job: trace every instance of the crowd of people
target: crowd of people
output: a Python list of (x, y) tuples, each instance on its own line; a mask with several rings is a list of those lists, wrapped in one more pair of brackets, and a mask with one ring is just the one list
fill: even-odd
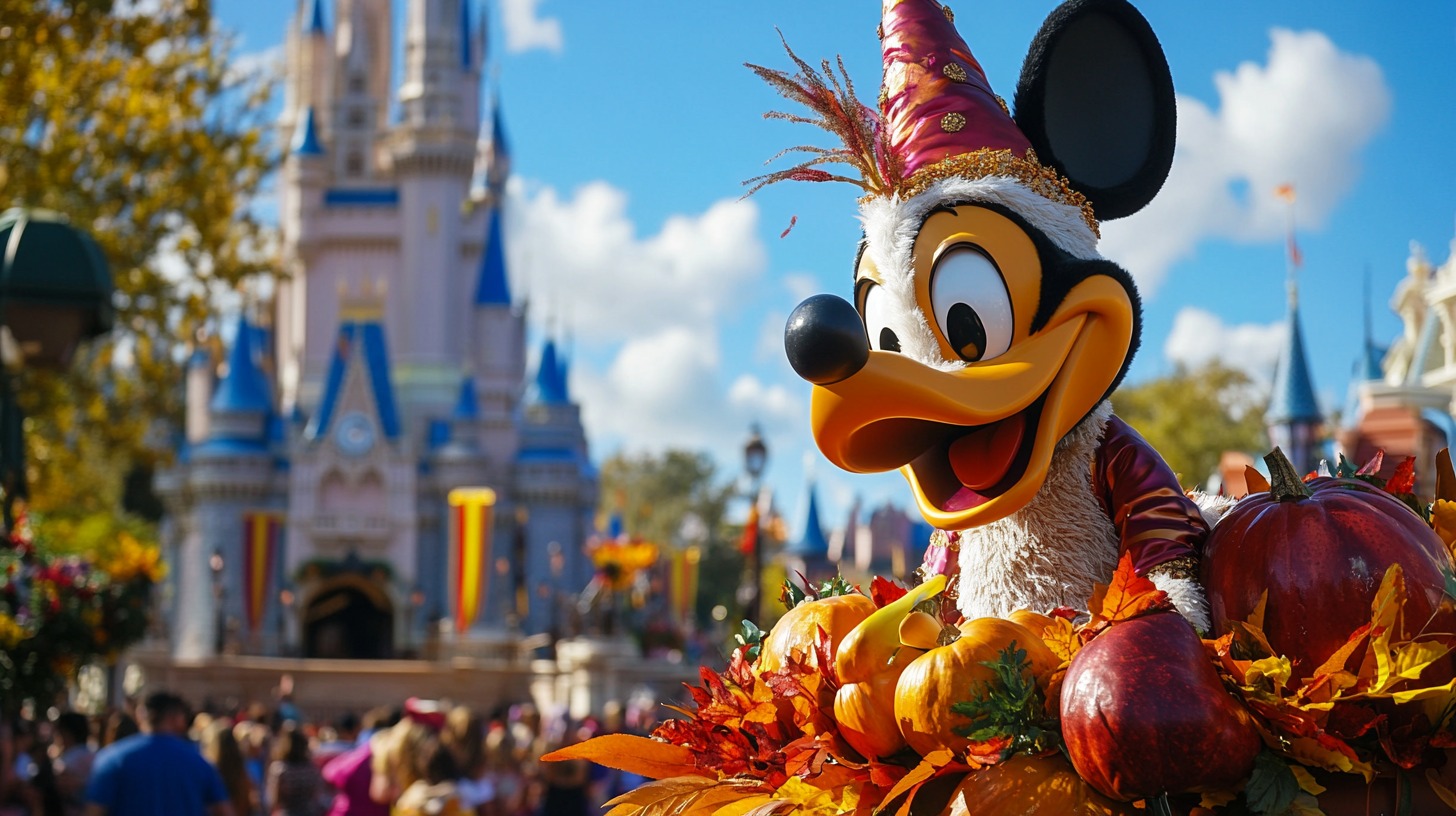
[(544, 716), (529, 702), (485, 712), (447, 702), (410, 698), (397, 707), (384, 707), (320, 724), (306, 719), (286, 697), (273, 707), (254, 705), (224, 711), (205, 704), (195, 713), (180, 696), (156, 690), (125, 709), (94, 717), (71, 711), (0, 721), (0, 816), (202, 816), (583, 816), (601, 812), (602, 804), (644, 780), (583, 761), (539, 763), (542, 754), (602, 732), (647, 733), (652, 728), (653, 706), (609, 704), (602, 717), (575, 721), (561, 715)]

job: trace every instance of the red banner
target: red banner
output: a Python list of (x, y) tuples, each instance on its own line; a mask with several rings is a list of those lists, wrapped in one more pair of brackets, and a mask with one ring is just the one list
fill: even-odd
[(454, 616), (457, 633), (466, 631), (474, 621), (483, 603), (486, 587), (483, 574), (490, 550), (493, 513), (496, 496), (492, 489), (483, 488), (457, 488), (449, 492), (451, 559)]
[(260, 629), (272, 587), (283, 522), (283, 514), (275, 511), (253, 511), (244, 514), (243, 567), (243, 593), (245, 617), (248, 629), (255, 632)]

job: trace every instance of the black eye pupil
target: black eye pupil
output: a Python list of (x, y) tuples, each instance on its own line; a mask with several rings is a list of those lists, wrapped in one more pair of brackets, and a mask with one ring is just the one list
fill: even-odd
[(981, 359), (986, 350), (986, 331), (981, 319), (975, 310), (963, 302), (958, 302), (950, 308), (947, 317), (947, 337), (952, 347), (964, 360), (972, 362)]
[(900, 342), (896, 334), (890, 328), (886, 327), (881, 329), (879, 336), (879, 345), (881, 350), (895, 352), (901, 352)]

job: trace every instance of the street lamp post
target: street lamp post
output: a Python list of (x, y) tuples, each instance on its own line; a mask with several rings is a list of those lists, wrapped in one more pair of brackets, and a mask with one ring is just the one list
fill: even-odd
[(212, 579), (212, 587), (214, 606), (214, 654), (219, 656), (223, 653), (225, 645), (225, 613), (224, 609), (225, 595), (225, 589), (223, 581), (223, 571), (225, 567), (224, 557), (220, 549), (215, 549), (209, 560), (209, 567)]
[(761, 489), (761, 479), (767, 459), (768, 450), (756, 423), (751, 429), (750, 436), (744, 448), (745, 470), (750, 478), (751, 486), (750, 499), (755, 504), (750, 508), (749, 523), (755, 526), (749, 532), (753, 545), (750, 553), (749, 574), (750, 585), (745, 608), (745, 617), (756, 624), (762, 620), (760, 616), (762, 599), (763, 556), (762, 525), (758, 514), (755, 510), (760, 499)]
[(22, 414), (14, 398), (9, 372), (26, 364), (55, 369), (66, 369), (80, 342), (108, 331), (114, 320), (112, 305), (113, 282), (104, 256), (89, 234), (70, 226), (65, 216), (47, 211), (16, 208), (0, 214), (0, 491), (0, 514), (7, 532), (13, 525), (12, 510), (14, 499), (25, 495)]

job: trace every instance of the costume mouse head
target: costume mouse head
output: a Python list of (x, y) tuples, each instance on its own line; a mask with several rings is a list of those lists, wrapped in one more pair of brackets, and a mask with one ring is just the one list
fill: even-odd
[[(854, 268), (854, 304), (824, 294), (799, 305), (786, 329), (786, 351), (797, 373), (813, 383), (812, 418), (815, 440), (829, 460), (852, 472), (899, 470), (907, 477), (924, 518), (941, 529), (964, 529), (1002, 519), (1028, 504), (1044, 482), (1059, 441), (1112, 392), (1129, 366), (1140, 332), (1139, 300), (1129, 274), (1097, 254), (1098, 222), (1140, 210), (1163, 184), (1173, 155), (1175, 104), (1167, 62), (1146, 20), (1123, 0), (1070, 0), (1044, 23), (1026, 59), (1011, 115), (955, 28), (953, 12), (934, 0), (885, 0), (881, 30), (885, 78), (877, 112), (854, 101), (853, 87), (824, 64), (822, 75), (797, 58), (798, 75), (750, 66), (785, 95), (819, 114), (813, 121), (844, 138), (844, 149), (811, 151), (811, 161), (758, 179), (760, 185), (786, 179), (854, 181), (867, 191), (860, 206), (864, 232)], [(833, 175), (819, 168), (835, 161), (858, 168), (861, 179)]]

